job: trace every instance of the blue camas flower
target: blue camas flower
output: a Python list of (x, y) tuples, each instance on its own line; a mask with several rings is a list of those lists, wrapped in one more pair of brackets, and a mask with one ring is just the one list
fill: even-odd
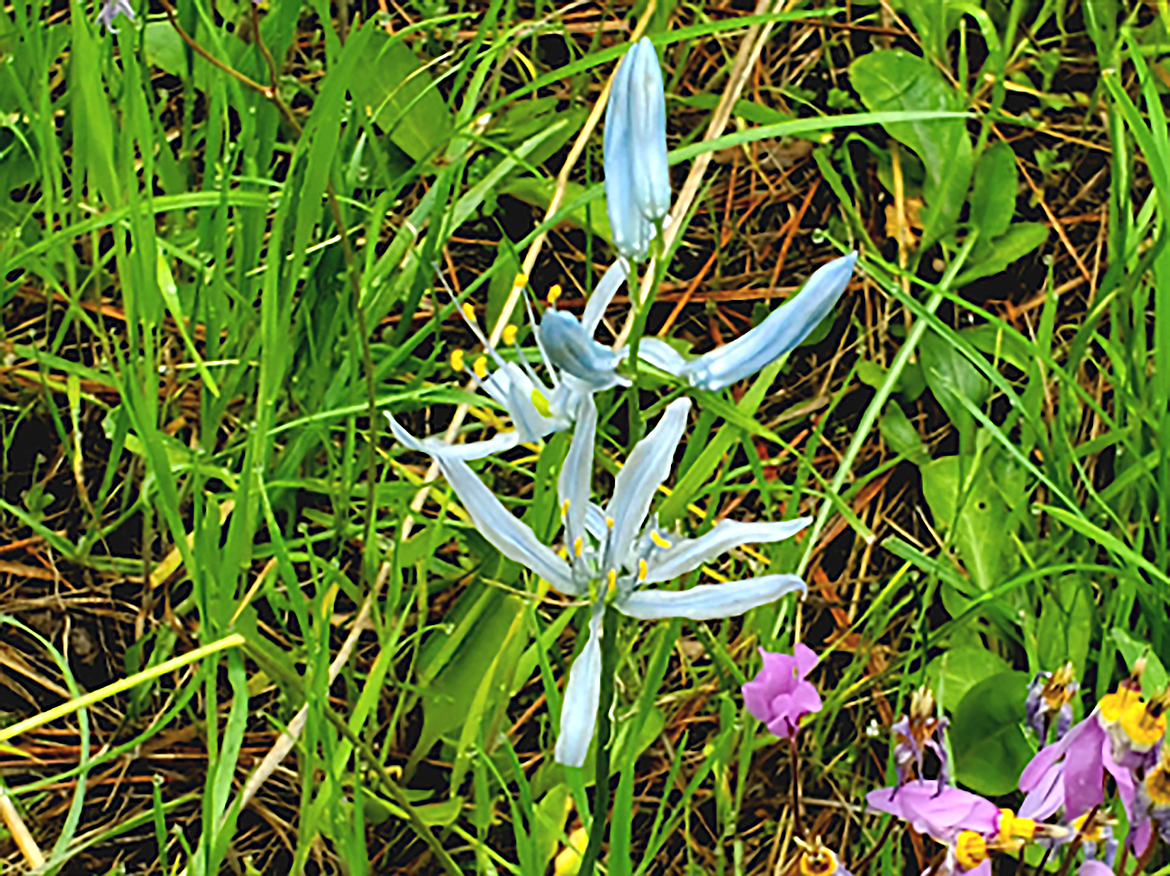
[(604, 163), (607, 210), (614, 245), (621, 255), (634, 261), (645, 259), (655, 232), (655, 224), (666, 218), (670, 205), (670, 186), (667, 159), (664, 87), (656, 50), (648, 38), (644, 37), (631, 47), (619, 64), (606, 110), (604, 141)]
[(700, 585), (681, 592), (643, 586), (665, 583), (742, 544), (771, 542), (791, 537), (809, 524), (810, 517), (777, 523), (722, 521), (702, 537), (689, 539), (661, 529), (649, 512), (653, 497), (669, 473), (673, 457), (686, 424), (691, 401), (682, 398), (669, 405), (653, 432), (637, 444), (615, 480), (613, 496), (603, 508), (589, 501), (598, 415), (590, 392), (580, 397), (573, 438), (557, 484), (564, 524), (563, 555), (540, 542), (531, 528), (513, 516), (456, 453), (434, 452), (438, 464), (480, 533), (505, 556), (527, 567), (563, 594), (588, 600), (591, 606), (589, 641), (572, 666), (565, 691), (555, 760), (570, 767), (583, 765), (592, 738), (600, 694), (602, 624), (609, 609), (643, 621), (675, 617), (702, 620), (736, 616), (796, 590), (805, 591), (804, 581), (792, 574), (767, 575), (719, 585)]
[[(474, 383), (509, 414), (514, 428), (486, 440), (451, 446), (438, 437), (415, 438), (388, 413), (392, 432), (398, 441), (410, 448), (434, 456), (442, 454), (468, 460), (483, 458), (570, 428), (583, 395), (628, 382), (615, 373), (622, 354), (616, 354), (592, 340), (592, 335), (621, 283), (628, 277), (628, 264), (621, 258), (610, 267), (596, 287), (583, 316), (583, 323), (570, 316), (550, 309), (536, 331), (537, 355), (552, 385), (547, 385), (535, 372), (524, 349), (515, 343), (515, 326), (504, 331), (505, 343), (512, 344), (516, 361), (505, 360), (480, 329), (473, 317), (460, 307), (461, 314), (486, 351), (476, 359), (470, 371)], [(463, 353), (459, 351), (452, 357), (462, 370)]]

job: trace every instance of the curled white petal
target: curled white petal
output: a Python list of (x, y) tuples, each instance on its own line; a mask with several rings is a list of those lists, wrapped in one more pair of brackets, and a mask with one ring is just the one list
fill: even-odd
[(645, 521), (655, 492), (668, 476), (676, 449), (686, 424), (691, 404), (688, 398), (679, 398), (667, 407), (654, 430), (637, 444), (616, 478), (612, 497), (605, 510), (613, 522), (608, 555), (608, 564), (615, 570), (626, 563), (632, 546)]
[(667, 548), (654, 548), (648, 560), (648, 573), (645, 583), (659, 583), (668, 581), (697, 568), (703, 563), (740, 545), (752, 543), (769, 543), (789, 538), (802, 530), (812, 522), (812, 517), (802, 517), (791, 521), (771, 522), (742, 522), (730, 520), (720, 521), (711, 531), (695, 539), (668, 536), (671, 546)]
[(774, 312), (761, 324), (736, 340), (687, 363), (679, 374), (699, 389), (716, 390), (724, 388), (756, 372), (777, 358), (798, 346), (824, 318), (836, 303), (847, 286), (858, 254), (854, 252), (827, 263), (816, 271), (798, 294)]
[(452, 487), (480, 533), (505, 556), (525, 566), (546, 580), (559, 591), (574, 596), (581, 596), (581, 589), (572, 581), (569, 565), (549, 547), (540, 542), (530, 527), (512, 515), (463, 461), (439, 454), (435, 459), (448, 482)]
[(573, 663), (566, 686), (562, 706), (559, 732), (555, 747), (555, 761), (568, 766), (579, 767), (584, 764), (594, 733), (600, 696), (601, 670), (601, 655), (600, 650), (604, 607), (600, 602), (594, 606), (590, 624), (590, 635), (584, 648)]
[(772, 602), (793, 591), (807, 592), (807, 587), (799, 576), (786, 574), (763, 576), (724, 584), (696, 586), (685, 591), (669, 591), (649, 589), (635, 591), (615, 606), (627, 616), (643, 620), (657, 620), (671, 618), (683, 618), (693, 620), (706, 620), (737, 616), (753, 608)]

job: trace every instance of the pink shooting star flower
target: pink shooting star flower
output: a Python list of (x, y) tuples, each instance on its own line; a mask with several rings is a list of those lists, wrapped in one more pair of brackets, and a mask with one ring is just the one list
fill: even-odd
[(754, 679), (742, 686), (744, 701), (752, 715), (766, 724), (770, 732), (781, 738), (793, 739), (798, 731), (800, 719), (805, 715), (820, 712), (823, 702), (814, 685), (804, 679), (819, 660), (813, 650), (801, 642), (795, 645), (793, 656), (759, 649), (764, 661), (763, 667)]

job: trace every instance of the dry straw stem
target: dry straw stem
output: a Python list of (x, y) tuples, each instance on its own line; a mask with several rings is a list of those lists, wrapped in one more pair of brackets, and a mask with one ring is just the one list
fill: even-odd
[(102, 688), (61, 704), (22, 721), (0, 730), (0, 743), (100, 702), (132, 688), (143, 682), (158, 678), (170, 672), (232, 647), (243, 645), (245, 641), (240, 634), (231, 634), (219, 640), (168, 660), (126, 678), (118, 680)]

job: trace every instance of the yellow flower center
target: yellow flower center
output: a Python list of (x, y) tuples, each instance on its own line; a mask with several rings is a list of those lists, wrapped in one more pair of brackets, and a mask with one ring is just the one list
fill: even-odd
[(1143, 703), (1140, 698), (1125, 709), (1120, 720), (1121, 728), (1136, 745), (1146, 749), (1156, 744), (1165, 735), (1167, 720), (1161, 708), (1154, 708), (1155, 702)]
[(828, 849), (821, 848), (802, 852), (799, 862), (799, 871), (802, 876), (826, 876), (835, 872), (838, 867), (836, 855)]
[(1164, 760), (1150, 771), (1145, 780), (1146, 789), (1152, 803), (1158, 806), (1170, 806), (1170, 765)]
[(1031, 819), (1021, 818), (1009, 809), (1000, 809), (1000, 816), (998, 842), (1003, 845), (1008, 845), (1013, 840), (1030, 840), (1034, 838), (1036, 831), (1036, 822)]
[(1113, 693), (1108, 694), (1099, 701), (1098, 707), (1101, 717), (1109, 723), (1114, 723), (1120, 720), (1125, 711), (1132, 703), (1143, 703), (1140, 692), (1127, 688), (1123, 688)]
[(960, 867), (965, 870), (973, 869), (988, 858), (987, 845), (983, 837), (979, 834), (972, 831), (961, 831), (956, 838), (955, 847), (955, 858)]

